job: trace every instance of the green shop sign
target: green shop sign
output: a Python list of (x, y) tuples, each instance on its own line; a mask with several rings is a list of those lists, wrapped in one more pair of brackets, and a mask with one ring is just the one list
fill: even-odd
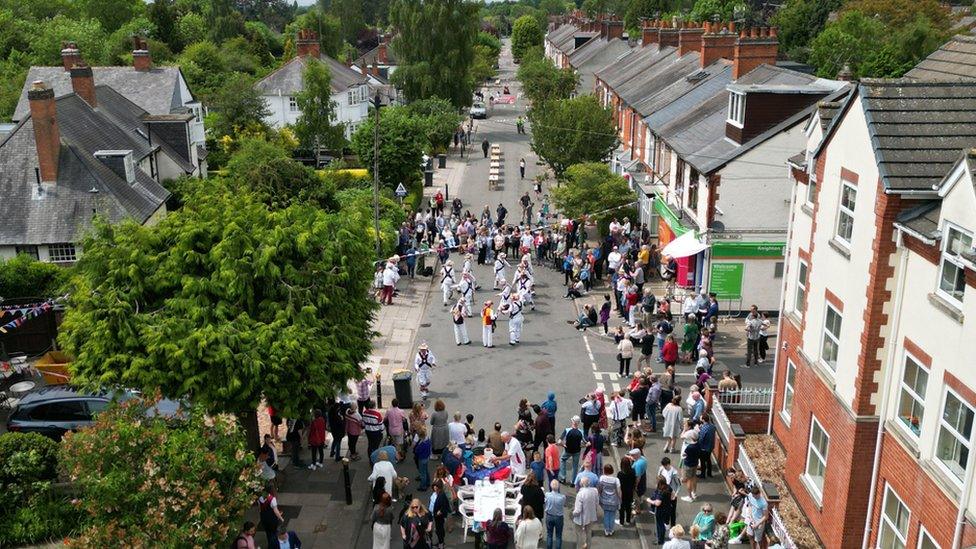
[(711, 254), (713, 258), (745, 257), (766, 258), (783, 258), (785, 254), (785, 243), (781, 242), (752, 242), (730, 241), (713, 241), (711, 248)]
[(683, 226), (680, 220), (673, 210), (670, 209), (663, 196), (655, 193), (653, 203), (653, 207), (660, 217), (664, 218), (669, 226), (676, 236), (680, 236), (689, 231), (689, 229)]
[(715, 293), (719, 299), (740, 299), (742, 295), (743, 263), (713, 263), (711, 265), (710, 291)]

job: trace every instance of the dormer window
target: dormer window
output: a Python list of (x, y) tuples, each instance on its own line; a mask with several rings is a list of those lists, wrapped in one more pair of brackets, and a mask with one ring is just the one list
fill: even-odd
[(740, 127), (744, 127), (745, 104), (746, 98), (745, 94), (734, 92), (730, 92), (729, 97), (728, 119), (727, 122)]

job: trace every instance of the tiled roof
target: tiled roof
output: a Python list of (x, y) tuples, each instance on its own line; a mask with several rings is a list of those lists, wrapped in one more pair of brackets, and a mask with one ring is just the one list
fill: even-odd
[(127, 218), (143, 223), (163, 205), (170, 193), (139, 168), (135, 169), (136, 181), (130, 184), (94, 157), (93, 152), (100, 150), (132, 150), (136, 159), (146, 152), (147, 146), (138, 136), (131, 135), (103, 111), (93, 109), (74, 93), (56, 98), (56, 109), (61, 141), (57, 183), (45, 190), (41, 198), (36, 197), (35, 169), (38, 163), (32, 119), (28, 114), (0, 145), (0, 238), (0, 245), (42, 244), (77, 241), (91, 226), (93, 212), (114, 222)]
[[(592, 40), (573, 53), (570, 63), (580, 76), (580, 83), (577, 90), (581, 93), (593, 93), (595, 81), (594, 73), (612, 63), (633, 49), (627, 41), (619, 39), (608, 41), (602, 40)], [(603, 47), (594, 47), (599, 43)], [(583, 55), (575, 56), (582, 51)]]
[(596, 76), (606, 83), (608, 87), (616, 92), (627, 82), (636, 77), (658, 62), (670, 57), (674, 58), (677, 54), (677, 48), (666, 46), (662, 48), (657, 44), (633, 49), (631, 53), (622, 57), (613, 64), (601, 71), (597, 71)]
[[(148, 71), (136, 71), (133, 67), (119, 66), (92, 67), (94, 82), (98, 85), (107, 85), (131, 101), (150, 114), (166, 114), (185, 111), (185, 107), (180, 103), (180, 68), (173, 66), (154, 67)], [(29, 111), (27, 92), (33, 82), (40, 80), (53, 89), (57, 98), (73, 92), (69, 73), (61, 66), (44, 67), (34, 66), (29, 69), (19, 100), (12, 119), (20, 121)]]
[(929, 239), (933, 240), (937, 238), (939, 233), (939, 223), (941, 207), (941, 200), (931, 200), (899, 213), (896, 219), (896, 223), (906, 228), (910, 231)]
[(904, 76), (927, 81), (965, 80), (976, 80), (976, 37), (969, 35), (957, 35), (927, 57), (923, 59)]
[(612, 51), (618, 55), (630, 49), (626, 40), (620, 39), (607, 40), (607, 39), (598, 37), (587, 42), (580, 47), (574, 50), (569, 56), (570, 65), (574, 67), (578, 67), (598, 55), (607, 51)]
[(683, 80), (686, 76), (695, 73), (700, 64), (700, 57), (695, 53), (678, 57), (674, 55), (659, 55), (654, 63), (614, 90), (626, 104), (633, 106), (645, 99), (654, 95), (674, 82)]
[(636, 103), (635, 108), (642, 116), (649, 116), (653, 119), (656, 112), (673, 103), (680, 100), (690, 104), (698, 103), (724, 90), (731, 81), (731, 61), (721, 59), (704, 69), (693, 71), (675, 80), (671, 80), (668, 86), (656, 93)]
[(380, 46), (378, 45), (372, 49), (357, 58), (353, 63), (355, 66), (360, 66), (364, 63), (371, 67), (375, 62), (381, 65), (397, 65), (393, 48), (387, 45), (386, 62), (381, 63), (379, 60), (379, 54)]
[(959, 151), (976, 146), (976, 82), (921, 82), (909, 79), (896, 79), (880, 80), (869, 79), (861, 82), (859, 92), (879, 172), (886, 188), (894, 190), (929, 190), (946, 175), (959, 157)]
[[(307, 60), (307, 56), (296, 56), (275, 71), (271, 73), (255, 84), (255, 88), (265, 95), (273, 95), (294, 96), (303, 89), (303, 74)], [(367, 77), (326, 55), (322, 55), (318, 58), (329, 68), (331, 77), (331, 86), (334, 93), (340, 93), (367, 81)]]
[(573, 35), (579, 31), (579, 27), (571, 24), (564, 24), (547, 34), (546, 39), (554, 45), (562, 43), (566, 38)]

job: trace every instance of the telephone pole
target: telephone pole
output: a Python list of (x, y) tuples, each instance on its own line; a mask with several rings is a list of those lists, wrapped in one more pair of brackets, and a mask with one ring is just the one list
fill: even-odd
[(375, 117), (374, 127), (373, 162), (373, 216), (375, 236), (375, 247), (376, 256), (379, 260), (382, 252), (379, 218), (379, 136), (381, 99), (378, 91), (374, 97), (373, 102)]

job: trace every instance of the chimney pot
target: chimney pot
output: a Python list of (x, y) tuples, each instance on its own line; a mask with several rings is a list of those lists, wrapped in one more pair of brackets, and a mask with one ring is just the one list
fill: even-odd
[(733, 66), (732, 79), (736, 80), (762, 64), (775, 64), (778, 53), (778, 41), (775, 36), (767, 30), (764, 37), (759, 35), (763, 32), (754, 27), (749, 30), (748, 36), (744, 30), (736, 41), (733, 57)]
[(83, 60), (76, 43), (69, 41), (63, 41), (61, 51), (62, 63), (65, 71), (69, 71), (73, 66), (83, 64)]
[(60, 137), (56, 113), (56, 103), (53, 89), (49, 88), (43, 81), (33, 81), (28, 92), (29, 106), (35, 140), (39, 174), (42, 182), (57, 182), (60, 147)]
[(134, 48), (132, 52), (133, 58), (133, 66), (136, 71), (143, 72), (150, 71), (152, 64), (152, 59), (148, 48), (148, 44), (146, 40), (140, 37), (134, 37), (133, 40), (134, 44)]
[(93, 108), (97, 108), (97, 102), (92, 68), (86, 65), (76, 65), (70, 69), (70, 75), (73, 92), (81, 98)]
[(296, 42), (297, 54), (300, 57), (307, 56), (311, 56), (316, 58), (320, 57), (320, 46), (317, 33), (309, 29), (301, 29), (298, 34), (298, 38)]

